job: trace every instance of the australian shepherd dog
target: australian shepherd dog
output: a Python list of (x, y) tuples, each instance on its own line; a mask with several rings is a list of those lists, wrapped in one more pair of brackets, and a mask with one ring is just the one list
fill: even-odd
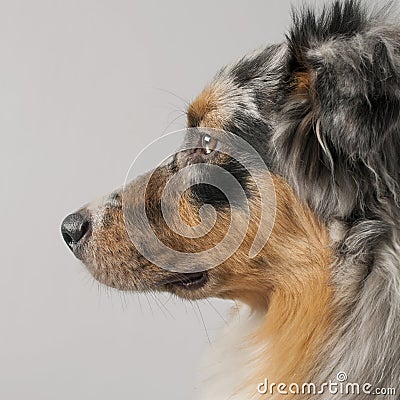
[(222, 69), (188, 107), (183, 146), (153, 170), (134, 179), (117, 191), (67, 217), (62, 224), (62, 234), (67, 244), (98, 281), (115, 288), (130, 291), (164, 291), (191, 301), (211, 297), (235, 300), (239, 305), (212, 356), (207, 360), (201, 398), (211, 400), (274, 398), (313, 399), (399, 399), (400, 364), (400, 29), (391, 6), (373, 10), (356, 0), (341, 0), (316, 10), (304, 7), (293, 13), (292, 26), (283, 43), (267, 46)]

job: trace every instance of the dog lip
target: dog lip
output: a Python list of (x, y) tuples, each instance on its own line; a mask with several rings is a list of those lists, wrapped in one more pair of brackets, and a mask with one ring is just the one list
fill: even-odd
[(206, 271), (201, 272), (189, 273), (177, 273), (173, 275), (162, 281), (161, 285), (170, 286), (176, 286), (185, 289), (190, 290), (194, 290), (198, 289), (202, 287), (207, 283), (208, 279), (208, 275)]

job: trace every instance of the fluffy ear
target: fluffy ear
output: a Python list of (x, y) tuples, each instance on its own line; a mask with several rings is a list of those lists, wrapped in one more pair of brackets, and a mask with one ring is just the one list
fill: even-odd
[[(387, 22), (383, 14), (370, 16), (357, 0), (336, 1), (336, 2), (317, 17), (313, 11), (305, 10), (295, 15), (292, 29), (287, 38), (288, 55), (279, 114), (280, 123), (274, 140), (284, 168), (298, 190), (326, 217), (334, 216), (347, 217), (351, 214), (365, 212), (365, 204), (371, 204), (371, 198), (366, 202), (366, 196), (373, 196), (377, 201), (383, 196), (398, 197), (400, 138), (400, 29)], [(372, 194), (371, 187), (376, 188)]]

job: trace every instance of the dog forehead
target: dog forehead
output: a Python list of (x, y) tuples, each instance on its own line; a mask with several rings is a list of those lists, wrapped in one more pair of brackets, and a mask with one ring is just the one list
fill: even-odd
[(285, 56), (287, 49), (285, 45), (273, 45), (253, 52), (231, 64), (221, 69), (215, 77), (193, 101), (189, 106), (187, 112), (187, 127), (207, 127), (227, 130), (240, 122), (245, 123), (250, 119), (260, 119), (265, 104), (270, 100), (271, 89), (275, 89), (280, 75), (282, 62)]
[(232, 90), (235, 90), (234, 86), (226, 80), (227, 81), (221, 81), (213, 82), (207, 86), (205, 88), (188, 107), (187, 116), (187, 124), (189, 128), (204, 126), (212, 128), (221, 129), (227, 124), (230, 115), (227, 102), (227, 97)]

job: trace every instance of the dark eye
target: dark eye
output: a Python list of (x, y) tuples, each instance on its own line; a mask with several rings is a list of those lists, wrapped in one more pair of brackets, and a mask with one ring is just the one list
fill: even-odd
[(205, 154), (209, 154), (217, 148), (218, 144), (218, 140), (212, 137), (208, 134), (204, 134), (202, 137), (201, 143), (201, 147), (202, 147)]

